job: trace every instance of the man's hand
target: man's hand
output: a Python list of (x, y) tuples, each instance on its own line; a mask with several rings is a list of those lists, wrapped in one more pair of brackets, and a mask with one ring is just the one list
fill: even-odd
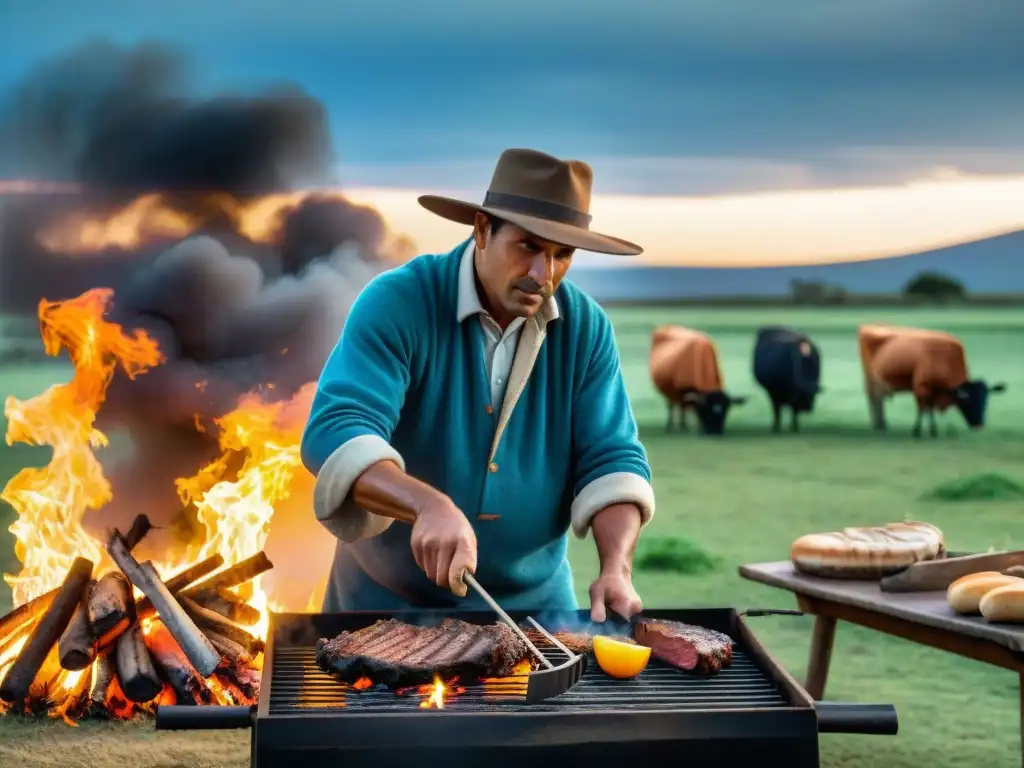
[(477, 564), (477, 543), (474, 530), (464, 514), (450, 499), (444, 498), (420, 511), (413, 525), (411, 547), (417, 564), (426, 574), (429, 579), (441, 587), (447, 587), (458, 596), (465, 597), (468, 588), (462, 579), (464, 570), (474, 574)]
[(591, 606), (591, 620), (596, 623), (601, 623), (607, 620), (609, 611), (627, 619), (631, 618), (642, 610), (642, 601), (633, 587), (629, 570), (625, 566), (607, 571), (603, 571), (592, 584), (589, 591)]

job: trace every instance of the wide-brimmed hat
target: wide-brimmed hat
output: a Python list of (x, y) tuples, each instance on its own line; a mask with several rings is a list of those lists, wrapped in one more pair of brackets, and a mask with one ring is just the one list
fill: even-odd
[(489, 188), (481, 205), (435, 195), (424, 195), (417, 199), (424, 208), (446, 219), (471, 226), (477, 213), (481, 212), (503, 219), (544, 240), (593, 252), (620, 255), (636, 255), (644, 252), (640, 246), (619, 238), (590, 231), (590, 208), (593, 172), (587, 163), (577, 160), (563, 160), (531, 149), (509, 149), (502, 153), (496, 165)]

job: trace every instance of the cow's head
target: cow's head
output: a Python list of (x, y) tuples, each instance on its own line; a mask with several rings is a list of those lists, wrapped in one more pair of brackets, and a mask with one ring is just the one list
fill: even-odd
[(1001, 393), (1006, 390), (1006, 385), (1002, 383), (989, 386), (984, 380), (970, 380), (951, 390), (950, 393), (957, 407), (970, 427), (976, 429), (981, 428), (984, 424), (985, 414), (989, 395)]
[(682, 395), (682, 401), (693, 406), (704, 434), (723, 435), (727, 415), (730, 407), (745, 404), (746, 397), (732, 397), (722, 391), (714, 391), (701, 393), (691, 392)]

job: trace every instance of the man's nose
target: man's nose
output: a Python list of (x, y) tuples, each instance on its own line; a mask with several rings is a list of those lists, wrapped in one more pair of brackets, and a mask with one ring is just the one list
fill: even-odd
[(531, 261), (528, 276), (539, 285), (546, 287), (551, 282), (553, 271), (553, 258), (545, 254), (534, 257)]

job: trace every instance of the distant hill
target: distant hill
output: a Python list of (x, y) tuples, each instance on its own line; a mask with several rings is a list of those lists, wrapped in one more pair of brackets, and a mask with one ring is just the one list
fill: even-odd
[(960, 279), (970, 293), (1024, 293), (1024, 230), (925, 252), (868, 261), (821, 265), (749, 268), (648, 267), (576, 268), (570, 271), (570, 280), (599, 301), (663, 300), (708, 297), (745, 296), (783, 296), (789, 293), (791, 280), (817, 281), (840, 285), (850, 294), (895, 294), (914, 274), (927, 270), (945, 273)]

